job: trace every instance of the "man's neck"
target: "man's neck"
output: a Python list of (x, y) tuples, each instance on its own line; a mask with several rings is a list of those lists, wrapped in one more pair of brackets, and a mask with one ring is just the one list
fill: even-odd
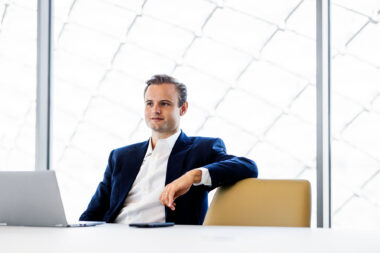
[(158, 132), (152, 132), (151, 142), (152, 144), (152, 150), (154, 149), (158, 141), (158, 140), (163, 139), (165, 139), (175, 134), (180, 130), (178, 129), (175, 130), (171, 132), (160, 133)]

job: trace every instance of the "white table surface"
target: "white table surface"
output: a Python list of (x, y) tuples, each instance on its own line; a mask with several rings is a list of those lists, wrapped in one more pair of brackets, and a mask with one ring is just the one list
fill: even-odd
[(106, 224), (94, 227), (74, 228), (49, 228), (0, 226), (0, 253), (17, 252), (37, 252), (41, 253), (48, 252), (89, 252), (93, 253), (102, 252), (216, 252), (227, 252), (231, 253), (244, 252), (290, 252), (294, 253), (319, 252), (347, 253), (351, 252), (360, 253), (380, 253), (380, 231), (339, 230), (295, 228), (260, 227), (188, 226), (178, 225), (166, 228), (132, 228), (126, 225), (114, 224)]

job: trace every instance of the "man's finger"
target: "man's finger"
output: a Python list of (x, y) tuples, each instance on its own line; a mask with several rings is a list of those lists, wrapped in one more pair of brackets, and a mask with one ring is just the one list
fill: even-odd
[(164, 205), (166, 204), (166, 195), (168, 190), (167, 187), (165, 187), (161, 194), (159, 198), (160, 202)]
[(175, 193), (176, 192), (172, 191), (168, 194), (168, 207), (170, 207), (173, 211), (173, 198)]
[(164, 200), (164, 205), (168, 205), (169, 201), (169, 197), (171, 190), (168, 186), (166, 190), (164, 193), (164, 198), (163, 196)]

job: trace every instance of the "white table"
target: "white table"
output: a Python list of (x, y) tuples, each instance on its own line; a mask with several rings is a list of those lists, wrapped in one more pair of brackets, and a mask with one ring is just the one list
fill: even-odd
[(263, 227), (249, 227), (185, 226), (181, 225), (165, 228), (131, 228), (127, 225), (113, 224), (107, 224), (95, 227), (75, 228), (48, 228), (26, 227), (8, 227), (0, 226), (0, 253), (23, 252), (37, 252), (42, 253), (47, 252), (51, 253), (58, 252), (89, 252), (93, 253), (102, 252), (206, 252), (227, 252), (231, 253), (246, 252), (286, 252), (297, 253), (316, 252), (347, 253), (352, 252), (359, 253), (380, 253), (380, 231), (355, 231), (319, 229)]

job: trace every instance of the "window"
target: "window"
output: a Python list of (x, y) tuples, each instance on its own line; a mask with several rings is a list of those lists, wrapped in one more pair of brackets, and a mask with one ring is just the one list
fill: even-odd
[(55, 6), (54, 112), (53, 167), (57, 172), (63, 197), (69, 216), (73, 219), (77, 219), (88, 203), (104, 173), (109, 153), (112, 149), (148, 139), (151, 134), (143, 119), (143, 96), (144, 82), (154, 74), (165, 73), (172, 75), (187, 85), (189, 92), (189, 110), (182, 120), (182, 128), (187, 135), (220, 136), (225, 142), (229, 153), (240, 156), (247, 156), (258, 163), (261, 178), (308, 178), (315, 186), (315, 1), (303, 1), (191, 1), (166, 0), (160, 1), (93, 1), (81, 0), (65, 4), (59, 0)]
[(333, 0), (332, 6), (332, 118), (332, 227), (374, 228), (380, 226), (380, 192), (378, 186), (380, 182), (380, 162), (379, 149), (380, 137), (379, 133), (380, 125), (380, 54), (378, 48), (380, 42), (379, 3), (374, 1), (357, 2), (353, 1)]
[[(189, 135), (216, 136), (225, 140), (228, 153), (251, 158), (258, 163), (260, 178), (303, 178), (311, 181), (313, 197), (312, 226), (315, 226), (316, 190), (316, 0), (261, 1), (241, 0), (135, 0), (131, 1), (109, 0), (63, 0), (54, 2), (54, 28), (52, 116), (52, 167), (57, 173), (63, 199), (69, 219), (77, 219), (88, 203), (104, 173), (109, 153), (112, 149), (148, 139), (150, 134), (143, 117), (143, 96), (144, 82), (154, 74), (165, 73), (177, 78), (189, 87), (189, 112), (183, 117), (181, 128)], [(331, 55), (332, 211), (332, 227), (376, 227), (380, 224), (379, 200), (380, 160), (378, 152), (380, 117), (380, 57), (377, 48), (380, 41), (379, 6), (376, 1), (359, 2), (344, 0), (332, 0), (331, 5)], [(37, 11), (37, 1), (0, 0), (0, 170), (33, 170), (35, 158)]]
[(35, 164), (35, 126), (36, 72), (37, 4), (37, 0), (29, 1), (0, 1), (0, 123), (0, 170), (34, 170)]

